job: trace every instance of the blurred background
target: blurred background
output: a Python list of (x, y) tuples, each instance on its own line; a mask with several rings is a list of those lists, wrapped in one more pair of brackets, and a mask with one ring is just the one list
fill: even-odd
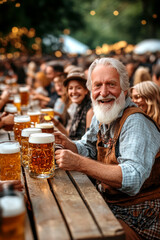
[[(53, 55), (58, 58), (66, 54), (85, 54), (89, 55), (95, 53), (98, 55), (103, 54), (108, 54), (114, 52), (118, 54), (123, 52), (128, 53), (132, 52), (137, 44), (144, 40), (156, 40), (160, 39), (160, 15), (159, 0), (83, 0), (79, 1), (75, 0), (40, 0), (36, 1), (30, 0), (0, 0), (0, 59), (18, 57), (24, 55), (38, 56), (45, 55)], [(160, 43), (156, 41), (156, 50), (152, 48), (152, 52), (160, 50)], [(149, 42), (149, 46), (155, 44), (155, 42)], [(142, 52), (147, 50), (140, 50)]]

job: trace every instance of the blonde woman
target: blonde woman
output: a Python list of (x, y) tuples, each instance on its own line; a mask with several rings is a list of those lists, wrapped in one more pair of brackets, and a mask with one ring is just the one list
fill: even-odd
[(146, 67), (138, 67), (135, 72), (133, 78), (133, 85), (135, 85), (141, 82), (151, 80), (151, 74), (149, 73), (149, 69)]
[(153, 82), (151, 81), (144, 81), (132, 87), (130, 91), (133, 102), (135, 103), (149, 116), (160, 126), (160, 87)]

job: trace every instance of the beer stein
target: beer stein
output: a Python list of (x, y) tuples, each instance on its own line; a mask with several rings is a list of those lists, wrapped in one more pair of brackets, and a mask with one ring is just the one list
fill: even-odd
[(35, 125), (36, 128), (38, 128), (42, 129), (42, 132), (45, 133), (53, 133), (54, 131), (54, 126), (53, 122), (43, 122), (45, 123), (40, 123)]
[(54, 142), (55, 140), (54, 135), (46, 133), (33, 133), (35, 134), (31, 134), (29, 138), (29, 175), (34, 178), (52, 178), (54, 175), (55, 160), (54, 157)]
[(44, 108), (46, 109), (41, 109), (41, 112), (43, 116), (44, 120), (49, 121), (54, 117), (54, 110), (51, 108)]
[(29, 90), (27, 86), (24, 86), (19, 88), (21, 102), (21, 106), (23, 107), (27, 107), (29, 104)]
[(35, 133), (41, 133), (42, 131), (41, 129), (35, 128), (26, 128), (22, 130), (21, 135), (21, 162), (24, 167), (28, 168), (29, 154), (28, 156), (29, 151), (28, 153), (29, 144), (28, 142), (30, 134)]
[(13, 190), (13, 186), (12, 185), (8, 186), (6, 185), (3, 190), (0, 194), (0, 208), (1, 212), (0, 233), (0, 239), (5, 240), (25, 240), (25, 219), (26, 211), (25, 207), (24, 198), (22, 194), (17, 191)]
[(21, 100), (19, 95), (15, 95), (14, 98), (14, 104), (17, 108), (19, 115), (21, 111)]
[(27, 128), (31, 127), (30, 126), (30, 117), (27, 115), (18, 115), (14, 117), (14, 132), (15, 140), (19, 141), (20, 145), (21, 143), (21, 133), (22, 129)]
[(29, 111), (28, 110), (27, 115), (29, 115), (31, 120), (31, 125), (35, 126), (35, 124), (40, 122), (40, 118), (41, 112), (39, 111)]
[(18, 142), (16, 141), (3, 141), (5, 142), (0, 142), (0, 180), (4, 181), (7, 180), (21, 180), (21, 169), (20, 150), (20, 146)]
[[(11, 114), (16, 115), (17, 113), (17, 108), (12, 104), (7, 104), (4, 109), (4, 110), (7, 114)], [(9, 131), (7, 132), (13, 131), (13, 128), (14, 124), (10, 125), (6, 125), (4, 126), (4, 130)]]

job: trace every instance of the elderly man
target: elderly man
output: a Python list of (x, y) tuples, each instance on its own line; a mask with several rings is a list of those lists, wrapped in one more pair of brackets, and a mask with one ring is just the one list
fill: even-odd
[(74, 170), (82, 172), (96, 179), (98, 188), (102, 193), (109, 206), (122, 225), (125, 231), (127, 240), (146, 239), (160, 239), (160, 159), (156, 155), (160, 149), (160, 133), (156, 124), (145, 115), (131, 100), (128, 96), (129, 82), (127, 73), (124, 65), (119, 61), (113, 58), (102, 58), (94, 61), (89, 68), (87, 85), (89, 90), (91, 91), (94, 113), (89, 131), (83, 136), (81, 140), (73, 142), (60, 133), (55, 133), (56, 142), (62, 144), (65, 149), (56, 151), (55, 156), (56, 161), (60, 168), (67, 170)]

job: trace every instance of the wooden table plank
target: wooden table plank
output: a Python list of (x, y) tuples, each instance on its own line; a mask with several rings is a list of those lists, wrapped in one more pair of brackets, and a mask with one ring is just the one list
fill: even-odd
[(101, 239), (102, 236), (97, 227), (97, 226), (79, 194), (66, 173), (59, 169), (56, 172), (54, 180), (50, 180), (55, 195), (59, 203), (63, 213), (65, 217), (71, 232), (72, 237), (77, 240), (80, 239)]
[(30, 177), (27, 170), (25, 170), (25, 172), (27, 183), (29, 195), (31, 202), (35, 219), (34, 219), (37, 231), (38, 239), (43, 240), (69, 240), (70, 238), (65, 224), (58, 207), (56, 202), (49, 188), (49, 185), (46, 179), (34, 179)]
[(118, 221), (113, 214), (104, 200), (100, 194), (97, 194), (97, 191), (95, 187), (92, 183), (91, 181), (88, 181), (88, 177), (84, 174), (77, 172), (73, 171), (69, 173), (73, 178), (75, 182), (75, 183), (79, 189), (81, 195), (83, 196), (84, 200), (89, 207), (96, 220), (97, 223), (102, 231), (102, 233), (106, 238), (107, 239), (125, 239), (123, 229)]

